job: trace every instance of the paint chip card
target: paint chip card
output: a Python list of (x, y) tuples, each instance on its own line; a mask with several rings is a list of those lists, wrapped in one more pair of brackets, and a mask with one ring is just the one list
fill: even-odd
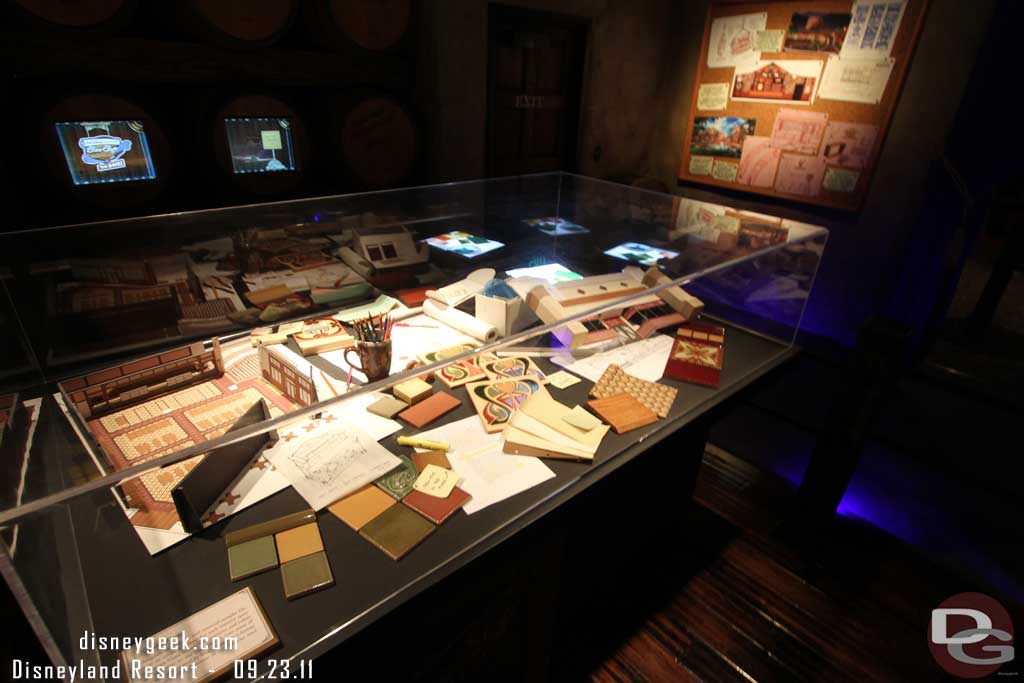
[(552, 385), (559, 389), (564, 389), (580, 382), (580, 379), (574, 375), (564, 370), (553, 373), (547, 376), (549, 385)]
[(458, 474), (452, 470), (446, 469), (429, 463), (420, 474), (413, 485), (414, 490), (438, 498), (447, 498), (455, 487), (459, 479)]

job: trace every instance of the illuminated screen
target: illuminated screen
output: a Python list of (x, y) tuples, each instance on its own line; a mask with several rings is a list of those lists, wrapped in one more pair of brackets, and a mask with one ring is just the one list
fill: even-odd
[(640, 243), (626, 242), (604, 252), (608, 256), (648, 266), (653, 265), (660, 260), (668, 260), (678, 256), (679, 252), (654, 247)]
[(234, 174), (244, 174), (288, 171), (296, 171), (296, 161), (292, 138), (292, 126), (290, 118), (271, 117), (246, 117), (244, 118), (226, 118), (225, 122), (229, 152)]
[(112, 121), (74, 122), (56, 122), (55, 127), (74, 185), (84, 185), (125, 182), (156, 179), (156, 173), (142, 122), (138, 121), (116, 120)]
[(453, 231), (426, 239), (425, 242), (433, 247), (469, 258), (473, 258), (502, 247), (504, 243), (499, 242), (461, 231)]
[(555, 283), (581, 279), (583, 276), (573, 271), (558, 263), (552, 263), (543, 265), (519, 268), (506, 271), (509, 277), (536, 277), (545, 280), (550, 283)]

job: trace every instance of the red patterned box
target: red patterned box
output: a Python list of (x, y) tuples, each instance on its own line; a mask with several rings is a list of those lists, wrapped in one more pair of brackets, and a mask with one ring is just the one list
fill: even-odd
[(682, 325), (678, 328), (675, 341), (664, 371), (664, 376), (691, 383), (712, 387), (718, 387), (723, 363), (724, 351), (724, 328), (697, 322)]

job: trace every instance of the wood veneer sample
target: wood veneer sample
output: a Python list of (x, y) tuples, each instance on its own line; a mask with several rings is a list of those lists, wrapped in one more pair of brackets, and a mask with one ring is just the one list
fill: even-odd
[(448, 469), (452, 469), (450, 462), (447, 457), (445, 451), (437, 450), (422, 452), (416, 452), (411, 456), (418, 472), (422, 473), (427, 464), (431, 464)]
[(399, 560), (432, 533), (436, 527), (429, 521), (405, 505), (394, 505), (360, 530), (361, 535), (395, 560)]
[(659, 418), (655, 413), (631, 395), (624, 393), (606, 398), (592, 400), (587, 403), (588, 407), (608, 423), (618, 435), (656, 422)]
[(279, 560), (283, 564), (302, 557), (325, 550), (323, 544), (317, 522), (308, 524), (275, 534), (275, 538)]
[(628, 374), (619, 365), (611, 364), (605, 371), (590, 391), (590, 396), (598, 399), (611, 397), (623, 393), (629, 394), (645, 405), (659, 417), (666, 417), (677, 395), (677, 389), (661, 384), (644, 380)]
[(415, 490), (405, 497), (401, 502), (436, 524), (441, 524), (471, 499), (471, 495), (456, 486), (447, 498), (438, 498)]
[(398, 384), (393, 388), (393, 392), (396, 397), (410, 405), (413, 405), (429, 397), (432, 393), (432, 387), (422, 379), (416, 378)]
[(328, 510), (353, 529), (357, 531), (397, 502), (395, 498), (374, 485), (370, 484), (328, 506)]
[(438, 392), (421, 401), (399, 414), (399, 418), (418, 428), (422, 428), (439, 417), (462, 405), (462, 401), (445, 392)]

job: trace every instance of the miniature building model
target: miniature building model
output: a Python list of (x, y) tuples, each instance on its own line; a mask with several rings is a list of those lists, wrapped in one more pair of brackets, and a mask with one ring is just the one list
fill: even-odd
[(263, 378), (279, 390), (289, 399), (302, 406), (310, 406), (318, 401), (318, 395), (313, 379), (305, 375), (278, 352), (264, 345), (260, 345), (258, 349), (260, 366)]
[(397, 268), (427, 262), (430, 250), (424, 245), (417, 245), (411, 232), (404, 226), (384, 227), (358, 228), (354, 230), (353, 248), (358, 255), (372, 264), (375, 269)]
[(68, 402), (84, 419), (91, 419), (148, 400), (156, 396), (181, 389), (196, 383), (223, 375), (224, 367), (219, 340), (214, 338), (209, 349), (199, 342), (187, 346), (135, 360), (87, 375), (66, 380), (58, 385)]

